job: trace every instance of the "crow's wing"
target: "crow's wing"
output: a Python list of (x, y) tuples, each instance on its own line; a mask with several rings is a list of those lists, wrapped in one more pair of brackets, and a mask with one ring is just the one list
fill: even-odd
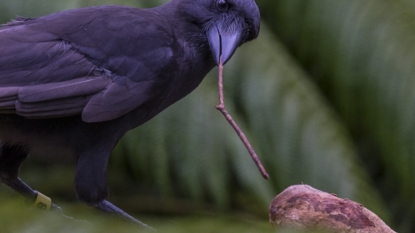
[(70, 115), (81, 114), (84, 121), (95, 122), (111, 120), (121, 116), (149, 101), (161, 93), (166, 85), (167, 80), (162, 78), (166, 66), (171, 63), (172, 51), (171, 45), (173, 40), (172, 35), (165, 30), (150, 13), (136, 9), (121, 7), (96, 7), (63, 12), (35, 19), (17, 21), (0, 28), (0, 113), (14, 113), (30, 118), (38, 118), (61, 117)]
[(88, 100), (95, 94), (105, 89), (111, 82), (110, 77), (96, 67), (83, 55), (72, 49), (71, 45), (52, 34), (34, 31), (23, 25), (8, 26), (0, 29), (0, 112), (15, 112), (20, 115), (28, 117), (57, 117), (81, 113)]

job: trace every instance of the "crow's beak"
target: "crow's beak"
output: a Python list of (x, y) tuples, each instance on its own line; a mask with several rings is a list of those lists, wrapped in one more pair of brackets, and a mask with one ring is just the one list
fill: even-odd
[(220, 61), (220, 56), (222, 56), (223, 65), (230, 59), (237, 48), (241, 42), (243, 29), (234, 29), (240, 27), (236, 27), (231, 31), (224, 31), (220, 25), (212, 25), (210, 29), (208, 30), (207, 35), (211, 50), (213, 56), (217, 65), (219, 65)]

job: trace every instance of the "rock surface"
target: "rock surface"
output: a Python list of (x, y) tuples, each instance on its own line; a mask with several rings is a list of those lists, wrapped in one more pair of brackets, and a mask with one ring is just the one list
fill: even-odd
[(295, 185), (288, 188), (273, 199), (270, 208), (270, 221), (274, 229), (286, 228), (303, 229), (307, 229), (312, 230), (319, 229), (337, 233), (395, 233), (379, 217), (369, 210), (364, 207), (360, 204), (347, 199), (338, 198), (336, 195), (327, 193), (313, 188), (307, 185)]

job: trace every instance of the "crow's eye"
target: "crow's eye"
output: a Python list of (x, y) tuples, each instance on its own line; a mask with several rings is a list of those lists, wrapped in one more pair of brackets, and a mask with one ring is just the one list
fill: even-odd
[(218, 10), (221, 11), (227, 11), (229, 7), (228, 2), (227, 4), (226, 0), (218, 0), (216, 5), (217, 5)]

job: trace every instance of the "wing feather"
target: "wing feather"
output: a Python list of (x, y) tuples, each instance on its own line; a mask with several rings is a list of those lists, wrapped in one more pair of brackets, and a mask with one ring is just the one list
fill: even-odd
[[(75, 97), (59, 99), (39, 102), (25, 103), (26, 102), (15, 101), (16, 111), (19, 115), (23, 115), (27, 117), (37, 116), (39, 112), (46, 116), (48, 112), (50, 116), (54, 116), (55, 112), (63, 110), (71, 111), (71, 112), (79, 114), (80, 113), (79, 109), (83, 109), (91, 97), (92, 96), (78, 96), (80, 97)], [(74, 112), (70, 110), (77, 110)]]
[(98, 7), (70, 10), (36, 19), (24, 20), (0, 27), (0, 114), (12, 113), (31, 118), (65, 117), (69, 115), (82, 114), (83, 121), (90, 122), (108, 121), (120, 117), (144, 104), (163, 97), (163, 91), (170, 80), (166, 78), (160, 79), (160, 73), (168, 66), (173, 66), (173, 51), (171, 45), (176, 42), (169, 28), (161, 21), (157, 15), (150, 12), (132, 8), (111, 6), (113, 7)]
[(55, 83), (50, 83), (32, 86), (27, 86), (20, 88), (18, 94), (18, 98), (20, 102), (30, 103), (41, 102), (51, 100), (60, 99), (64, 99), (68, 97), (81, 96), (89, 95), (97, 93), (105, 89), (105, 87), (112, 83), (111, 79), (103, 77), (86, 77)]
[(0, 86), (0, 103), (9, 101), (18, 99), (17, 98), (17, 94), (20, 88), (21, 87), (11, 87), (1, 88)]

